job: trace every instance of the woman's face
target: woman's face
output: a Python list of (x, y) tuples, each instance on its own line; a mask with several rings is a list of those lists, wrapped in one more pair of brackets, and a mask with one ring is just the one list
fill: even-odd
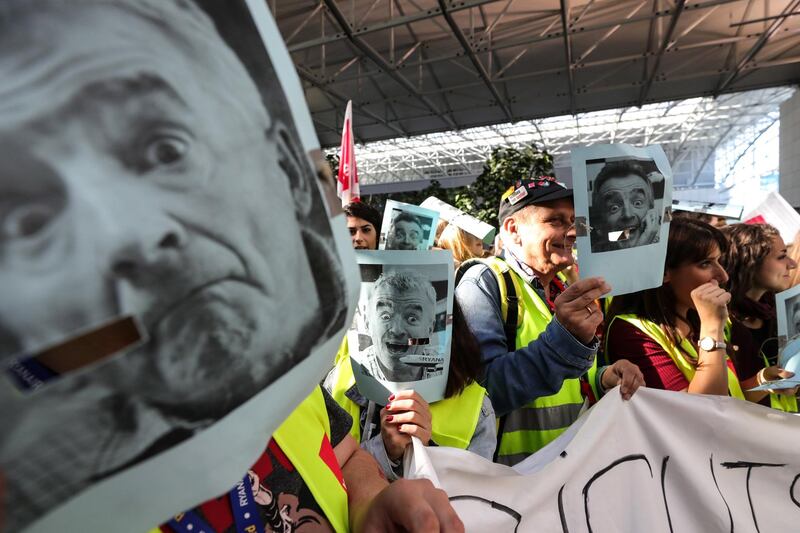
[(788, 289), (791, 283), (791, 270), (795, 269), (798, 265), (787, 254), (787, 248), (782, 238), (778, 235), (773, 237), (770, 248), (770, 252), (764, 260), (759, 270), (756, 275), (754, 288), (775, 292), (779, 292)]
[(721, 286), (729, 280), (727, 274), (719, 262), (721, 252), (718, 246), (714, 245), (709, 254), (702, 260), (697, 262), (685, 263), (673, 269), (667, 269), (664, 282), (669, 284), (679, 305), (690, 308), (694, 308), (691, 292), (696, 288), (715, 279)]
[(466, 234), (466, 243), (468, 248), (470, 252), (473, 257), (483, 257), (483, 244), (482, 240), (470, 234)]

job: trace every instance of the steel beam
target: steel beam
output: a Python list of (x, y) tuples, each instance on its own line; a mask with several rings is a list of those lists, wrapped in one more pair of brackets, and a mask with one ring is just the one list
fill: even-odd
[(419, 94), (417, 90), (412, 83), (399, 73), (378, 53), (358, 36), (354, 35), (353, 31), (350, 26), (335, 0), (323, 0), (333, 17), (352, 43), (366, 56), (376, 64), (379, 68), (416, 98), (426, 105), (431, 111), (445, 122), (453, 129), (457, 129), (457, 126), (451, 118), (440, 111), (436, 105), (426, 96)]
[[(425, 10), (421, 10), (415, 13), (404, 16), (398, 17), (379, 23), (367, 25), (352, 29), (352, 34), (358, 36), (364, 35), (370, 33), (400, 26), (427, 19), (434, 18), (442, 14), (440, 7), (435, 7)], [(348, 33), (339, 33), (332, 36), (318, 38), (299, 43), (288, 47), (290, 52), (295, 52), (334, 42), (348, 38)], [(453, 2), (447, 9), (448, 13), (456, 12), (461, 10), (499, 1), (500, 0), (462, 0), (457, 2)]]
[(570, 113), (575, 116), (575, 86), (572, 59), (572, 53), (567, 20), (569, 15), (569, 6), (567, 0), (560, 0), (560, 13), (562, 28), (563, 42), (565, 57), (570, 105)]
[(715, 90), (715, 94), (722, 93), (734, 81), (745, 66), (754, 58), (767, 42), (772, 35), (776, 32), (785, 20), (800, 4), (800, 0), (795, 0), (784, 8), (780, 16), (771, 23), (765, 32), (763, 32), (757, 41), (739, 62), (732, 72), (723, 80)]
[[(348, 99), (333, 89), (324, 87), (315, 79), (313, 75), (307, 71), (302, 67), (298, 65), (296, 68), (300, 77), (304, 80), (317, 88), (331, 98), (338, 101), (341, 104), (346, 104)], [(353, 107), (355, 113), (366, 115), (384, 126), (404, 137), (409, 134), (398, 125), (388, 122), (376, 114), (357, 105)]]
[(640, 93), (638, 100), (638, 106), (641, 107), (647, 96), (654, 80), (657, 75), (661, 60), (664, 53), (670, 45), (671, 40), (679, 18), (685, 7), (685, 0), (677, 0), (667, 31), (661, 44), (661, 46), (655, 59), (652, 71)]
[(508, 121), (513, 121), (513, 116), (510, 109), (501, 96), (492, 82), (485, 68), (473, 51), (462, 31), (453, 18), (451, 14), (447, 12), (446, 5), (444, 0), (438, 0), (439, 5), (452, 32), (469, 58), (481, 79), (496, 101), (498, 106), (502, 109)]

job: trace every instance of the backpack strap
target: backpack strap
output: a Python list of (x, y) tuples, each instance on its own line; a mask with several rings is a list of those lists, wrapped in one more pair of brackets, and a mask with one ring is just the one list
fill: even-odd
[(501, 313), (503, 317), (507, 347), (512, 352), (516, 346), (516, 333), (520, 314), (519, 301), (515, 282), (509, 268), (505, 263), (495, 259), (470, 259), (461, 264), (456, 273), (455, 283), (457, 286), (463, 276), (469, 268), (477, 264), (487, 265), (493, 273), (498, 284), (501, 300)]
[[(476, 264), (482, 264), (488, 266), (493, 273), (498, 284), (501, 300), (501, 312), (503, 316), (507, 347), (510, 351), (514, 351), (516, 347), (516, 335), (519, 316), (519, 298), (517, 294), (516, 285), (509, 268), (504, 262), (494, 259), (470, 259), (461, 264), (456, 274), (456, 286), (468, 269)], [(502, 439), (508, 415), (498, 417), (497, 432), (498, 438)], [(499, 440), (493, 455), (493, 462), (497, 462), (500, 448)], [(506, 299), (502, 302), (504, 294)]]

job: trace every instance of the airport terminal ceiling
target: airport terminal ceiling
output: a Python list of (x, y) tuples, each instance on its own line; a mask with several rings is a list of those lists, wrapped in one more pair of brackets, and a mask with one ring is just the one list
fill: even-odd
[(346, 100), (353, 99), (355, 138), (359, 143), (488, 125), (630, 107), (702, 96), (714, 97), (742, 90), (796, 84), (800, 78), (800, 0), (674, 0), (266, 0), (274, 13), (300, 75), (322, 146), (338, 146)]

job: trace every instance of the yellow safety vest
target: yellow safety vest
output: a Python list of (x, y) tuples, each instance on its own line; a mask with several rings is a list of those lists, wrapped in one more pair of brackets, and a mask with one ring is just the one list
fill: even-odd
[[(585, 399), (582, 393), (579, 378), (565, 379), (561, 388), (556, 394), (537, 398), (528, 404), (506, 415), (502, 424), (502, 434), (498, 435), (498, 449), (496, 461), (503, 464), (513, 465), (534, 453), (561, 435), (577, 418), (584, 404)], [(536, 339), (546, 328), (552, 319), (552, 313), (547, 305), (533, 288), (502, 260), (496, 257), (478, 260), (489, 267), (495, 275), (498, 283), (502, 316), (505, 322), (508, 315), (508, 293), (503, 273), (509, 272), (518, 300), (518, 308), (516, 338), (516, 346), (512, 349), (520, 349)], [(589, 372), (589, 383), (597, 396), (596, 382), (597, 363), (596, 358)]]
[[(770, 401), (770, 406), (774, 409), (791, 413), (798, 413), (798, 407), (796, 396), (779, 393), (769, 393)], [(770, 366), (768, 359), (762, 352), (762, 357), (766, 366)]]
[(317, 386), (314, 390), (292, 413), (272, 435), (275, 440), (298, 471), (328, 520), (337, 532), (349, 531), (349, 517), (346, 487), (339, 480), (336, 474), (320, 455), (323, 439), (330, 439), (331, 432), (328, 414), (321, 388)]
[[(615, 319), (621, 319), (631, 324), (657, 342), (669, 356), (687, 380), (691, 382), (696, 372), (696, 366), (683, 354), (688, 354), (696, 360), (697, 356), (697, 351), (688, 339), (681, 339), (680, 349), (672, 343), (659, 325), (652, 321), (644, 319), (632, 314), (623, 314), (614, 317), (608, 326), (609, 331)], [(731, 368), (726, 363), (729, 396), (745, 400), (738, 378)]]
[[(298, 471), (333, 528), (338, 532), (349, 532), (349, 514), (346, 488), (339, 480), (337, 476), (320, 455), (323, 438), (330, 440), (331, 431), (328, 414), (321, 388), (317, 386), (314, 390), (289, 416), (274, 433), (273, 437)], [(148, 533), (161, 533), (161, 527), (156, 527)]]
[[(429, 404), (432, 420), (431, 439), (439, 445), (463, 449), (468, 447), (475, 432), (486, 392), (484, 388), (475, 382), (469, 385), (458, 395)], [(350, 432), (357, 442), (361, 442), (360, 413), (360, 406), (346, 396), (346, 392), (355, 385), (355, 381), (349, 356), (338, 361), (334, 369), (335, 375), (333, 389), (331, 395), (352, 417), (354, 422)], [(345, 341), (345, 351), (347, 346)]]

